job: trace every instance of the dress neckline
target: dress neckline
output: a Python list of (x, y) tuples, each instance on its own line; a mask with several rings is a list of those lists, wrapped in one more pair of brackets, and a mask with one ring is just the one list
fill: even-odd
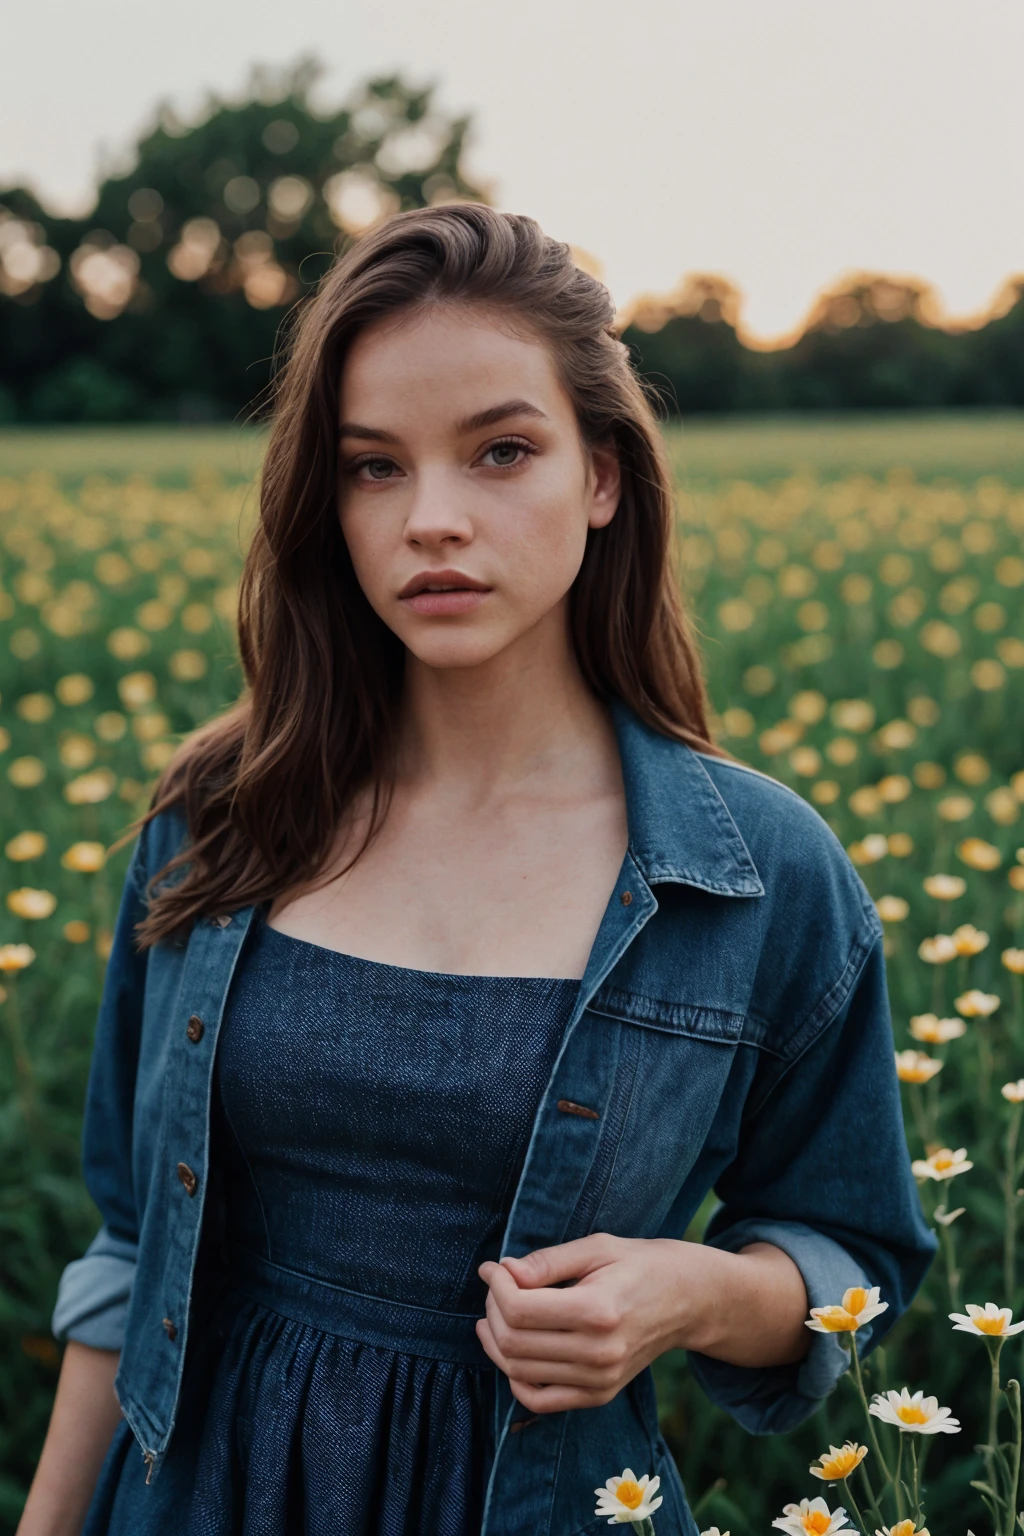
[(554, 986), (579, 989), (580, 978), (541, 976), (526, 976), (515, 974), (455, 973), (419, 969), (362, 957), (289, 934), (270, 925), (266, 916), (266, 904), (259, 908), (260, 924), (262, 931), (273, 934), (289, 945), (296, 945), (320, 955), (334, 957), (338, 960), (355, 966), (373, 969), (380, 972), (392, 972), (408, 978), (425, 979), (429, 981), (492, 983), (519, 983), (529, 986), (550, 988)]

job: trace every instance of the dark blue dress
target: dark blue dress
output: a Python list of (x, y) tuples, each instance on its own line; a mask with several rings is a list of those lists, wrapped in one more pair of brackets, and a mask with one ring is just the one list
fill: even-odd
[(266, 906), (256, 912), (232, 982), (218, 1046), (214, 1111), (224, 1193), (217, 1301), (191, 1332), (177, 1422), (164, 1463), (147, 1487), (143, 1457), (122, 1420), (100, 1475), (86, 1527), (87, 1536), (468, 1536), (479, 1529), (495, 1437), (495, 1372), (474, 1331), (487, 1297), (476, 1266), (498, 1254), (537, 1107), (578, 993), (576, 980), (444, 975), (372, 962), (299, 940), (265, 924)]

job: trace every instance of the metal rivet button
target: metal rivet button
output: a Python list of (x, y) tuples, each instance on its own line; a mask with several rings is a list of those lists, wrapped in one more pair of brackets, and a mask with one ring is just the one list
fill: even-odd
[(198, 1179), (189, 1166), (183, 1162), (178, 1162), (177, 1167), (177, 1174), (189, 1197), (194, 1196), (198, 1187)]
[(227, 914), (222, 914), (211, 917), (211, 923), (220, 928), (224, 928), (230, 924), (232, 920), (231, 916)]
[(194, 1043), (198, 1042), (202, 1039), (205, 1027), (201, 1018), (198, 1015), (194, 1014), (189, 1018), (186, 1030), (187, 1038)]
[(170, 1318), (165, 1317), (161, 1322), (166, 1332), (168, 1339), (173, 1342), (177, 1336), (177, 1330), (175, 1325)]
[(628, 906), (632, 903), (633, 899), (632, 893), (628, 890), (623, 892), (620, 899), (623, 906)]

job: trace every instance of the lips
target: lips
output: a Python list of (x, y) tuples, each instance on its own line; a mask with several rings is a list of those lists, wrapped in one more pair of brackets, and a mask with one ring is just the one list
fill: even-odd
[(402, 605), (422, 617), (454, 617), (470, 612), (482, 603), (491, 589), (485, 584), (459, 571), (446, 569), (437, 571), (424, 571), (411, 578), (397, 595)]

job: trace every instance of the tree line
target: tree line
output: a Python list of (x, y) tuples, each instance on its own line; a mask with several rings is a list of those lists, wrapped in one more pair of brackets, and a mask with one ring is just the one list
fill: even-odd
[[(86, 219), (53, 218), (28, 188), (0, 189), (0, 424), (80, 422), (240, 420), (259, 412), (298, 301), (311, 291), (337, 252), (390, 211), (462, 199), (489, 200), (489, 189), (470, 182), (460, 165), (469, 122), (438, 110), (432, 86), (417, 89), (398, 76), (371, 79), (335, 110), (323, 111), (310, 98), (320, 67), (308, 58), (279, 72), (256, 69), (241, 103), (211, 98), (201, 122), (185, 123), (165, 104), (136, 146), (132, 170), (105, 177)], [(867, 273), (822, 296), (793, 344), (768, 351), (746, 345), (739, 326), (739, 294), (719, 276), (693, 276), (668, 298), (639, 301), (625, 318), (622, 336), (671, 415), (736, 412), (1024, 406), (1024, 278), (1010, 282), (987, 322), (971, 329), (944, 327), (928, 286)]]

